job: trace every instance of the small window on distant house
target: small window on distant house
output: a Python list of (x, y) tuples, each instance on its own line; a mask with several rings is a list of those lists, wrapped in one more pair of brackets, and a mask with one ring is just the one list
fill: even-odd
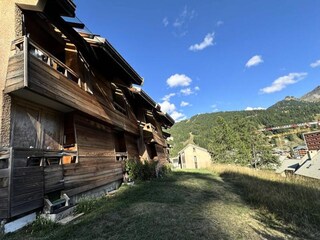
[(198, 156), (194, 156), (194, 160), (195, 168), (197, 169), (198, 168), (197, 157)]

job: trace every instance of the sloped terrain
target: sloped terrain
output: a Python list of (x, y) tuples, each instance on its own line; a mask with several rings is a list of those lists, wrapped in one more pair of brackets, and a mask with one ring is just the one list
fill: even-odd
[(289, 224), (284, 224), (272, 217), (272, 213), (257, 210), (243, 198), (247, 193), (232, 184), (230, 176), (219, 175), (209, 171), (200, 170), (198, 171), (178, 171), (165, 178), (123, 187), (113, 196), (98, 200), (85, 202), (80, 205), (81, 210), (87, 213), (74, 222), (63, 226), (38, 222), (29, 227), (24, 229), (17, 233), (5, 236), (5, 240), (20, 239), (100, 239), (292, 239), (311, 238), (294, 226)]

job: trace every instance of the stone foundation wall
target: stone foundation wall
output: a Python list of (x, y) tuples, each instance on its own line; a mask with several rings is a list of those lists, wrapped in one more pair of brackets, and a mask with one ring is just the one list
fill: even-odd
[(5, 27), (2, 28), (0, 32), (1, 35), (0, 40), (0, 52), (2, 59), (0, 70), (0, 146), (5, 147), (9, 147), (10, 145), (11, 115), (11, 97), (3, 92), (5, 85), (7, 70), (8, 62), (10, 55), (10, 46), (12, 41), (16, 38), (23, 36), (23, 15), (21, 9), (12, 2), (8, 3), (3, 2), (0, 4), (0, 8), (2, 8), (1, 14), (0, 21)]
[(12, 102), (12, 98), (7, 94), (3, 94), (2, 100), (3, 98), (2, 112), (2, 116), (1, 123), (2, 121), (0, 132), (0, 146), (4, 147), (8, 147), (10, 146), (11, 120), (11, 116), (12, 110), (11, 112)]

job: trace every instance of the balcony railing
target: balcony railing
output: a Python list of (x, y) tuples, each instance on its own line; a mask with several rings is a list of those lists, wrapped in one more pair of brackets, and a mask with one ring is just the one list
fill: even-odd
[[(28, 37), (24, 36), (25, 37), (20, 38), (12, 42), (11, 50), (15, 51), (15, 54), (18, 54), (23, 51), (25, 53), (29, 53), (35, 57), (39, 60), (45, 63), (53, 69), (63, 75), (67, 78), (76, 83), (81, 87), (81, 81), (79, 77), (74, 71), (59, 60), (54, 56), (48, 52), (44, 50), (38, 45)], [(26, 54), (24, 55), (27, 56)]]
[(143, 129), (144, 134), (144, 138), (147, 143), (153, 143), (153, 142), (158, 144), (164, 146), (166, 145), (165, 140), (161, 134), (157, 131), (156, 132), (156, 128), (150, 123), (146, 123), (140, 122), (140, 125)]
[[(15, 54), (9, 58), (8, 70), (4, 92), (15, 94), (19, 97), (26, 98), (35, 102), (43, 103), (43, 97), (50, 100), (50, 107), (65, 111), (71, 111), (75, 109), (90, 115), (107, 123), (118, 127), (133, 134), (138, 135), (138, 125), (130, 119), (124, 113), (124, 109), (120, 108), (111, 107), (110, 100), (106, 98), (101, 98), (98, 92), (90, 92), (85, 89), (85, 84), (81, 83), (89, 79), (80, 79), (80, 76), (69, 67), (59, 60), (53, 55), (39, 46), (33, 41), (27, 37), (23, 37), (13, 42), (12, 46), (12, 50)], [(89, 81), (100, 81), (93, 77)], [(94, 90), (99, 92), (99, 89)]]

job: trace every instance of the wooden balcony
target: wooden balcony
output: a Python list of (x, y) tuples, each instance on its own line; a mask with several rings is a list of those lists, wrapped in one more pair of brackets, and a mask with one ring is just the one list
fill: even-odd
[(63, 112), (78, 110), (131, 133), (138, 135), (138, 126), (135, 121), (130, 120), (127, 116), (115, 109), (110, 108), (111, 104), (106, 103), (107, 99), (99, 99), (92, 93), (85, 91), (81, 86), (81, 80), (77, 74), (71, 69), (52, 55), (40, 47), (27, 37), (23, 37), (13, 42), (12, 47), (14, 54), (9, 60), (8, 70), (4, 92), (15, 95), (28, 100), (40, 103)]
[(144, 124), (143, 125), (143, 133), (144, 139), (146, 143), (156, 143), (162, 146), (166, 146), (166, 142), (164, 138), (156, 130), (154, 126), (150, 123), (146, 123)]

